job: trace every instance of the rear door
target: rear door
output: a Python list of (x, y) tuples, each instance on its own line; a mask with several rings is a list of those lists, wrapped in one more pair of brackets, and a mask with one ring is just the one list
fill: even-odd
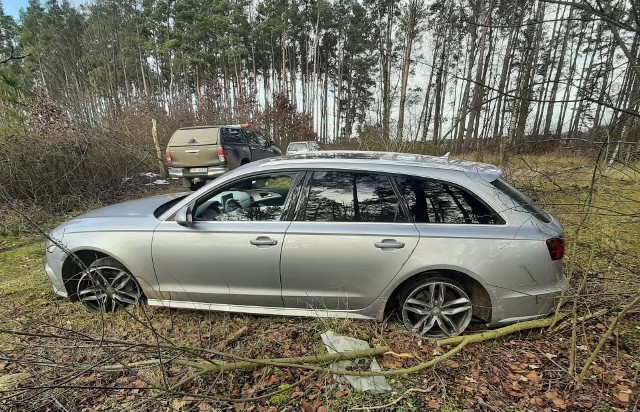
[(253, 161), (273, 156), (269, 148), (268, 142), (260, 135), (249, 129), (244, 129), (245, 136), (248, 142), (251, 149)]
[(217, 151), (219, 136), (219, 128), (215, 127), (209, 127), (207, 128), (190, 128), (177, 130), (170, 139), (168, 150), (170, 151), (173, 164), (173, 167), (194, 167), (215, 166), (219, 164), (219, 160), (217, 155)]
[(287, 231), (282, 251), (281, 274), (283, 302), (286, 307), (338, 310), (358, 310), (370, 305), (393, 279), (411, 255), (418, 242), (419, 235), (415, 225), (407, 220), (405, 211), (401, 207), (389, 177), (383, 174), (336, 171), (316, 171), (310, 174), (301, 205)]
[(235, 169), (242, 164), (252, 161), (250, 148), (245, 138), (244, 134), (240, 128), (222, 127), (220, 129), (221, 143), (225, 150), (226, 154), (226, 160), (229, 166), (229, 170)]

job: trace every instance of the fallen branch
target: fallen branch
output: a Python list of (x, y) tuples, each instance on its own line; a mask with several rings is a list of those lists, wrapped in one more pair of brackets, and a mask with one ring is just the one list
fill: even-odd
[(263, 366), (284, 366), (302, 364), (312, 364), (331, 363), (351, 359), (370, 357), (383, 354), (390, 350), (385, 346), (368, 349), (330, 354), (323, 354), (286, 358), (264, 359), (255, 359), (233, 362), (223, 362), (215, 363), (196, 362), (178, 359), (162, 362), (158, 359), (151, 359), (133, 363), (108, 365), (94, 369), (101, 372), (108, 371), (119, 371), (126, 370), (138, 367), (145, 367), (167, 363), (173, 363), (192, 367), (200, 369), (206, 373), (220, 372), (224, 371), (254, 369)]
[(437, 341), (438, 346), (446, 346), (455, 344), (459, 344), (463, 342), (470, 343), (475, 343), (482, 342), (487, 340), (494, 339), (525, 330), (547, 327), (557, 322), (568, 315), (561, 313), (558, 315), (542, 319), (527, 321), (507, 326), (501, 328), (472, 335), (460, 336), (442, 339)]

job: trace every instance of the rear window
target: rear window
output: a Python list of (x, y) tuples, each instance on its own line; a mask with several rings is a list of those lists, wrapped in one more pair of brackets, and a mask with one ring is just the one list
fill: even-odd
[(288, 150), (290, 151), (294, 151), (307, 150), (307, 144), (305, 143), (292, 143), (288, 146)]
[(190, 128), (180, 129), (175, 132), (170, 140), (169, 146), (201, 145), (210, 144), (216, 144), (218, 140), (218, 128), (214, 127), (205, 127), (201, 128)]
[(551, 223), (551, 216), (547, 213), (531, 199), (501, 179), (493, 181), (492, 183), (495, 187), (507, 195), (527, 211), (535, 216), (536, 218), (545, 223)]

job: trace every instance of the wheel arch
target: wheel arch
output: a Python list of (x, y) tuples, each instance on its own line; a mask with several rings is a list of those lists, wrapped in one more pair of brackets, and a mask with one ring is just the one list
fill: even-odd
[(407, 276), (395, 285), (385, 304), (384, 313), (387, 314), (393, 311), (398, 307), (400, 294), (410, 284), (420, 278), (437, 277), (443, 277), (457, 282), (463, 285), (464, 289), (468, 293), (473, 305), (473, 316), (489, 323), (492, 317), (492, 300), (490, 295), (482, 283), (473, 276), (460, 270), (451, 268), (430, 268)]
[[(141, 278), (132, 273), (126, 264), (122, 260), (110, 253), (96, 248), (84, 248), (73, 251), (73, 252), (87, 268), (95, 261), (102, 258), (110, 258), (116, 261), (129, 271), (136, 280), (144, 296), (148, 294), (145, 288), (145, 282), (141, 282)], [(67, 256), (63, 263), (61, 272), (64, 286), (69, 298), (73, 301), (77, 301), (77, 287), (80, 276), (83, 269), (71, 256)]]
[[(68, 297), (73, 301), (77, 301), (77, 286), (80, 275), (83, 269), (72, 256), (66, 256), (62, 266), (62, 278), (64, 286), (67, 292)], [(87, 267), (96, 260), (105, 257), (112, 257), (102, 251), (91, 249), (80, 249), (73, 252), (86, 268)]]

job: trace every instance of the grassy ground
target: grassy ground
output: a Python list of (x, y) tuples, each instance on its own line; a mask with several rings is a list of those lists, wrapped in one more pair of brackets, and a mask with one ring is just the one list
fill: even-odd
[[(167, 342), (214, 350), (230, 335), (246, 326), (247, 332), (221, 349), (234, 354), (254, 358), (297, 356), (325, 352), (319, 334), (328, 329), (391, 348), (394, 352), (412, 357), (387, 355), (378, 358), (384, 370), (410, 366), (439, 354), (444, 350), (405, 331), (396, 320), (383, 323), (266, 317), (148, 308), (98, 316), (87, 313), (79, 304), (55, 297), (42, 270), (44, 241), (31, 235), (0, 238), (0, 320), (0, 392), (0, 409), (31, 410), (206, 410), (302, 411), (387, 410), (408, 411), (421, 410), (627, 410), (637, 405), (640, 343), (640, 321), (637, 312), (625, 318), (594, 363), (582, 389), (577, 390), (569, 373), (570, 327), (551, 334), (537, 330), (466, 348), (453, 358), (436, 367), (387, 379), (394, 391), (381, 394), (362, 393), (336, 382), (331, 376), (298, 369), (266, 367), (246, 372), (233, 372), (199, 377), (177, 388), (180, 393), (164, 394), (150, 387), (172, 385), (196, 372), (188, 366), (178, 365), (96, 373), (95, 366), (179, 355), (153, 346)], [(585, 158), (547, 157), (512, 158), (504, 167), (507, 178), (533, 195), (564, 223), (568, 240), (567, 267), (573, 274), (575, 285), (586, 275), (585, 295), (579, 300), (580, 313), (617, 305), (640, 291), (638, 277), (640, 241), (640, 176), (634, 167), (613, 167), (596, 172), (596, 185), (592, 188), (593, 164)], [(581, 366), (612, 318), (610, 313), (578, 325), (577, 366)], [(116, 344), (113, 340), (143, 343), (151, 346)], [(37, 336), (18, 335), (7, 330), (26, 332)], [(199, 359), (193, 355), (179, 354), (180, 358)], [(213, 400), (217, 395), (237, 399)], [(591, 195), (591, 208), (583, 207)], [(196, 395), (208, 395), (210, 399), (199, 399)]]

